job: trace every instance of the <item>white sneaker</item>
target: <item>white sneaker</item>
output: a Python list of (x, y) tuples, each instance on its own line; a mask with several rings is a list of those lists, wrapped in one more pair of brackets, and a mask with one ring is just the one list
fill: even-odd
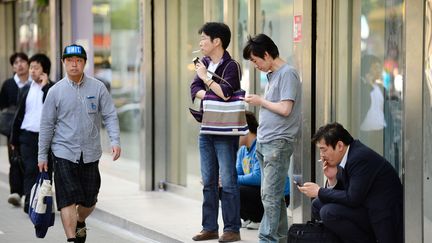
[(9, 203), (17, 207), (19, 207), (21, 204), (21, 198), (18, 193), (13, 193), (9, 195), (8, 199), (8, 203)]
[(260, 226), (260, 222), (253, 222), (251, 221), (246, 227), (247, 229), (254, 230), (258, 230)]
[(246, 228), (248, 224), (249, 225), (252, 221), (248, 220), (245, 220), (241, 219), (241, 228)]

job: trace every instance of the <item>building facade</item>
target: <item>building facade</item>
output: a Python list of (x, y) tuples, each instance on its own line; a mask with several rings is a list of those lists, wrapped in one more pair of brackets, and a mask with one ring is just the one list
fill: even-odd
[[(242, 50), (249, 35), (264, 33), (270, 36), (280, 48), (281, 57), (299, 70), (303, 86), (302, 127), (291, 163), (290, 172), (318, 182), (324, 181), (316, 151), (309, 138), (320, 125), (334, 121), (341, 123), (357, 138), (387, 158), (398, 172), (403, 183), (405, 196), (405, 242), (425, 242), (432, 237), (432, 191), (432, 152), (429, 148), (432, 137), (432, 72), (431, 61), (432, 0), (414, 0), (352, 0), (309, 1), (299, 0), (121, 0), (103, 0), (83, 1), (50, 0), (38, 1), (22, 0), (10, 1), (2, 0), (0, 4), (0, 34), (0, 62), (0, 77), (2, 81), (11, 75), (7, 57), (15, 51), (23, 51), (31, 55), (37, 52), (47, 53), (53, 61), (54, 67), (50, 77), (56, 81), (63, 75), (60, 58), (62, 48), (72, 42), (82, 44), (88, 51), (89, 57), (86, 72), (108, 83), (119, 114), (122, 135), (123, 159), (121, 167), (106, 168), (121, 177), (138, 183), (143, 191), (161, 188), (189, 197), (200, 198), (201, 192), (198, 147), (199, 125), (188, 112), (188, 107), (197, 107), (198, 103), (192, 104), (189, 93), (189, 85), (194, 75), (192, 60), (198, 54), (192, 52), (199, 49), (199, 26), (208, 21), (223, 21), (232, 29), (232, 38), (228, 50), (241, 65), (243, 74), (241, 85), (248, 93), (262, 93), (266, 82), (265, 74), (258, 71), (247, 61), (242, 58)], [(295, 222), (306, 221), (310, 216), (310, 201), (299, 194), (297, 190), (292, 190), (291, 211)]]

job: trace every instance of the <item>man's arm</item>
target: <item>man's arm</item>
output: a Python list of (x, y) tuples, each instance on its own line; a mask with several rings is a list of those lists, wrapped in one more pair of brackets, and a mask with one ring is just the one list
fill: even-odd
[(118, 118), (116, 110), (112, 101), (112, 99), (105, 86), (101, 86), (100, 99), (101, 115), (104, 123), (107, 129), (108, 134), (110, 138), (111, 143), (113, 160), (117, 160), (120, 156), (121, 152), (120, 141), (120, 131)]
[(54, 92), (48, 92), (48, 94), (43, 105), (42, 113), (41, 117), (39, 137), (38, 166), (40, 171), (44, 170), (47, 171), (48, 167), (47, 163), (48, 159), (48, 154), (51, 144), (54, 133), (57, 117), (57, 110), (55, 94)]
[(260, 106), (269, 110), (275, 113), (285, 117), (289, 116), (292, 110), (294, 103), (294, 101), (290, 100), (285, 100), (278, 102), (272, 102), (267, 100), (263, 97), (254, 94), (250, 94), (245, 97), (245, 102), (255, 106)]

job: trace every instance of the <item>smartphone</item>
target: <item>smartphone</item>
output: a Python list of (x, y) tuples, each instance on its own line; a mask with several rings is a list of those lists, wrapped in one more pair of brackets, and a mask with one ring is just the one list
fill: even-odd
[(301, 187), (303, 186), (302, 175), (293, 175), (293, 183), (298, 186)]
[(199, 61), (199, 57), (195, 57), (192, 61), (194, 64), (195, 66)]

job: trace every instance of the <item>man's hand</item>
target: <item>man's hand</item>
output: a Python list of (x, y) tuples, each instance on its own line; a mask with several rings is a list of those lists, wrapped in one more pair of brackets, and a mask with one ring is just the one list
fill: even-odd
[(48, 79), (48, 74), (44, 73), (41, 74), (39, 80), (40, 78), (41, 86), (43, 87), (48, 83), (49, 77)]
[(338, 169), (337, 166), (330, 166), (327, 161), (324, 161), (323, 164), (323, 172), (325, 176), (326, 176), (328, 180), (329, 186), (333, 186), (335, 185), (337, 181), (337, 177), (336, 177)]
[(320, 187), (318, 184), (310, 182), (305, 182), (302, 187), (297, 186), (300, 191), (301, 192), (305, 195), (310, 198), (314, 198), (318, 196), (318, 192), (320, 188)]
[(113, 161), (115, 161), (120, 157), (121, 153), (121, 148), (118, 146), (112, 146), (112, 151)]
[(251, 105), (256, 106), (261, 106), (262, 104), (262, 100), (264, 99), (260, 96), (255, 94), (251, 94), (247, 95), (244, 99), (244, 101)]
[(199, 78), (203, 80), (204, 83), (206, 81), (208, 76), (207, 75), (207, 69), (205, 65), (201, 62), (201, 61), (200, 59), (196, 65), (195, 64), (195, 69)]
[(48, 165), (47, 161), (39, 161), (38, 164), (39, 172), (45, 171), (46, 173), (48, 170)]

